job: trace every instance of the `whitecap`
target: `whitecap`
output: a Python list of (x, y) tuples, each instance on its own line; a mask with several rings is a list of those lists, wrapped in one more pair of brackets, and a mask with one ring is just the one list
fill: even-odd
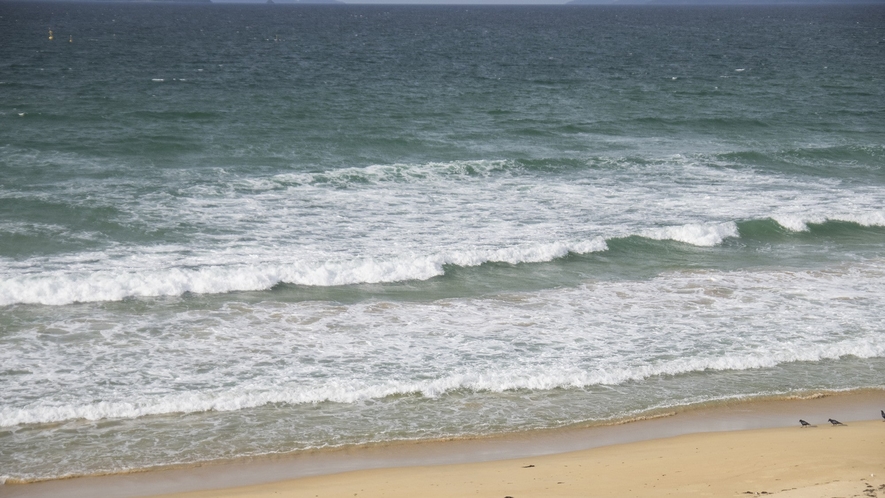
[(724, 222), (726, 223), (706, 224), (690, 224), (678, 226), (656, 228), (643, 231), (642, 235), (649, 238), (657, 240), (672, 240), (698, 246), (702, 246), (711, 247), (719, 244), (726, 238), (739, 236), (738, 228), (736, 222)]
[[(544, 262), (563, 257), (570, 253), (580, 254), (607, 250), (606, 242), (601, 238), (581, 241), (541, 243), (494, 249), (476, 249), (384, 259), (372, 258), (332, 261), (310, 262), (209, 265), (197, 268), (172, 267), (164, 269), (122, 269), (91, 271), (77, 271), (59, 270), (37, 274), (23, 274), (9, 277), (0, 282), (0, 305), (20, 303), (52, 305), (63, 305), (78, 302), (116, 301), (132, 297), (177, 296), (185, 293), (214, 294), (236, 291), (252, 291), (267, 290), (280, 283), (314, 286), (335, 286), (368, 283), (383, 283), (430, 279), (444, 274), (444, 265), (473, 266), (494, 262), (514, 264)], [(150, 262), (153, 258), (149, 255), (144, 255)]]

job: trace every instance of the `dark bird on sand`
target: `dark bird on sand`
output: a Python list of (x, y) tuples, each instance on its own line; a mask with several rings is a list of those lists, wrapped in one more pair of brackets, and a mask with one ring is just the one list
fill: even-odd
[(885, 410), (880, 410), (881, 414), (883, 419), (885, 419)]
[(846, 425), (834, 419), (831, 418), (827, 420), (834, 426), (839, 425)]
[(799, 421), (801, 425), (802, 428), (809, 427), (811, 426), (811, 424), (804, 420), (800, 419)]

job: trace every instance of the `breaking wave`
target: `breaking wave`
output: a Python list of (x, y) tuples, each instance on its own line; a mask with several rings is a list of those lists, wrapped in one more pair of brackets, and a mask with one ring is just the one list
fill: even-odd
[(391, 382), (375, 384), (364, 384), (358, 381), (334, 380), (321, 387), (309, 388), (298, 386), (249, 386), (218, 392), (189, 392), (129, 401), (107, 401), (50, 405), (38, 401), (27, 407), (0, 407), (0, 428), (28, 424), (53, 423), (82, 419), (90, 420), (135, 418), (152, 415), (214, 411), (233, 411), (273, 404), (300, 404), (325, 402), (351, 403), (400, 395), (419, 395), (427, 397), (438, 397), (457, 390), (500, 392), (515, 390), (549, 390), (559, 388), (579, 388), (597, 385), (617, 385), (632, 381), (639, 381), (656, 376), (678, 375), (706, 371), (743, 370), (773, 367), (783, 363), (820, 361), (848, 356), (868, 358), (885, 356), (885, 341), (855, 340), (797, 348), (785, 347), (778, 351), (730, 356), (686, 357), (658, 363), (610, 370), (583, 371), (576, 369), (550, 369), (542, 373), (526, 373), (524, 369), (480, 372), (450, 375), (432, 380)]
[[(40, 273), (40, 261), (36, 262), (27, 269), (8, 270), (0, 283), (0, 305), (25, 304), (62, 305), (80, 302), (117, 301), (128, 298), (182, 295), (186, 293), (213, 294), (241, 291), (266, 291), (281, 283), (319, 287), (426, 280), (444, 275), (447, 266), (474, 267), (489, 263), (521, 264), (550, 262), (573, 254), (577, 255), (608, 251), (610, 241), (627, 236), (573, 241), (558, 241), (497, 248), (477, 248), (423, 255), (375, 257), (320, 261), (285, 261), (285, 255), (279, 255), (278, 259), (251, 264), (242, 264), (247, 255), (235, 256), (230, 263), (206, 264), (184, 264), (174, 258), (174, 250), (165, 253), (144, 255), (145, 262), (131, 268), (102, 266), (102, 255), (82, 255), (82, 259), (98, 261), (93, 266), (77, 263), (74, 270), (57, 269)], [(716, 247), (729, 238), (753, 238), (760, 235), (755, 227), (766, 220), (747, 221), (660, 227), (643, 230), (638, 236), (653, 240), (677, 242), (699, 247)], [(829, 227), (848, 224), (858, 227), (885, 227), (885, 212), (824, 217), (773, 216), (770, 221), (792, 233), (809, 233), (809, 225), (815, 226), (819, 232), (826, 233)]]
[(210, 266), (202, 268), (173, 268), (160, 270), (76, 272), (58, 271), (43, 275), (26, 275), (11, 277), (0, 283), (0, 305), (23, 303), (31, 304), (62, 305), (76, 302), (113, 301), (131, 297), (174, 296), (186, 293), (217, 293), (266, 290), (280, 283), (310, 286), (336, 286), (366, 283), (381, 283), (428, 279), (445, 274), (445, 265), (469, 267), (491, 262), (512, 264), (545, 262), (566, 256), (570, 253), (583, 254), (607, 250), (607, 245), (602, 238), (586, 241), (549, 243), (497, 249), (483, 249), (397, 259), (389, 261), (368, 258), (342, 262)]

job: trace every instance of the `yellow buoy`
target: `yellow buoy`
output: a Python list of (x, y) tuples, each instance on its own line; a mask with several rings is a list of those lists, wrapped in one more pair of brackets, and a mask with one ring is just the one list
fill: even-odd
[(53, 40), (54, 38), (52, 30), (50, 28), (49, 32), (49, 36), (48, 38), (49, 40)]

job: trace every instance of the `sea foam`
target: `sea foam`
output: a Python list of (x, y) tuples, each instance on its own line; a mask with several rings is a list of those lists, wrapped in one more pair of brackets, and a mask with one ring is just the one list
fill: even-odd
[(266, 290), (280, 283), (310, 286), (334, 286), (364, 283), (380, 283), (423, 280), (443, 275), (445, 265), (468, 267), (493, 262), (513, 264), (543, 262), (563, 257), (570, 253), (582, 254), (607, 250), (606, 242), (600, 238), (584, 241), (543, 243), (496, 249), (474, 249), (423, 256), (403, 257), (389, 261), (365, 258), (348, 261), (332, 261), (315, 263), (263, 264), (219, 266), (211, 265), (201, 268), (140, 269), (136, 270), (56, 271), (35, 275), (27, 274), (8, 278), (0, 282), (0, 305), (23, 303), (31, 304), (62, 305), (78, 302), (114, 301), (132, 297), (175, 296), (187, 293), (224, 293), (234, 291), (249, 291)]
[(733, 222), (709, 224), (689, 224), (681, 226), (655, 228), (646, 230), (641, 234), (649, 238), (659, 240), (672, 240), (698, 246), (712, 247), (721, 243), (726, 238), (739, 236), (737, 224)]
[(771, 218), (780, 225), (788, 230), (798, 232), (804, 232), (809, 230), (808, 224), (822, 224), (828, 221), (840, 221), (853, 223), (863, 226), (873, 227), (876, 226), (885, 226), (885, 212), (881, 211), (871, 211), (863, 213), (853, 213), (835, 214), (827, 216), (823, 215), (810, 216), (808, 215), (776, 215)]
[(750, 354), (727, 356), (706, 356), (682, 358), (641, 366), (599, 369), (588, 371), (572, 368), (549, 368), (545, 371), (528, 373), (523, 369), (502, 369), (450, 375), (431, 380), (418, 381), (367, 383), (363, 381), (337, 379), (329, 380), (324, 387), (306, 388), (295, 385), (284, 386), (255, 384), (221, 391), (205, 392), (194, 391), (160, 396), (139, 396), (129, 401), (108, 401), (62, 404), (37, 401), (26, 407), (0, 406), (0, 427), (12, 427), (27, 424), (52, 423), (76, 420), (128, 419), (154, 415), (216, 411), (233, 411), (258, 407), (269, 404), (298, 404), (326, 402), (351, 403), (400, 395), (443, 396), (448, 392), (465, 389), (475, 391), (498, 392), (517, 390), (547, 390), (561, 388), (581, 388), (598, 385), (618, 385), (627, 382), (644, 380), (654, 376), (687, 374), (693, 372), (754, 369), (772, 367), (788, 362), (832, 360), (848, 356), (868, 358), (885, 356), (885, 341), (849, 340), (843, 342), (810, 346), (798, 350), (788, 347)]

